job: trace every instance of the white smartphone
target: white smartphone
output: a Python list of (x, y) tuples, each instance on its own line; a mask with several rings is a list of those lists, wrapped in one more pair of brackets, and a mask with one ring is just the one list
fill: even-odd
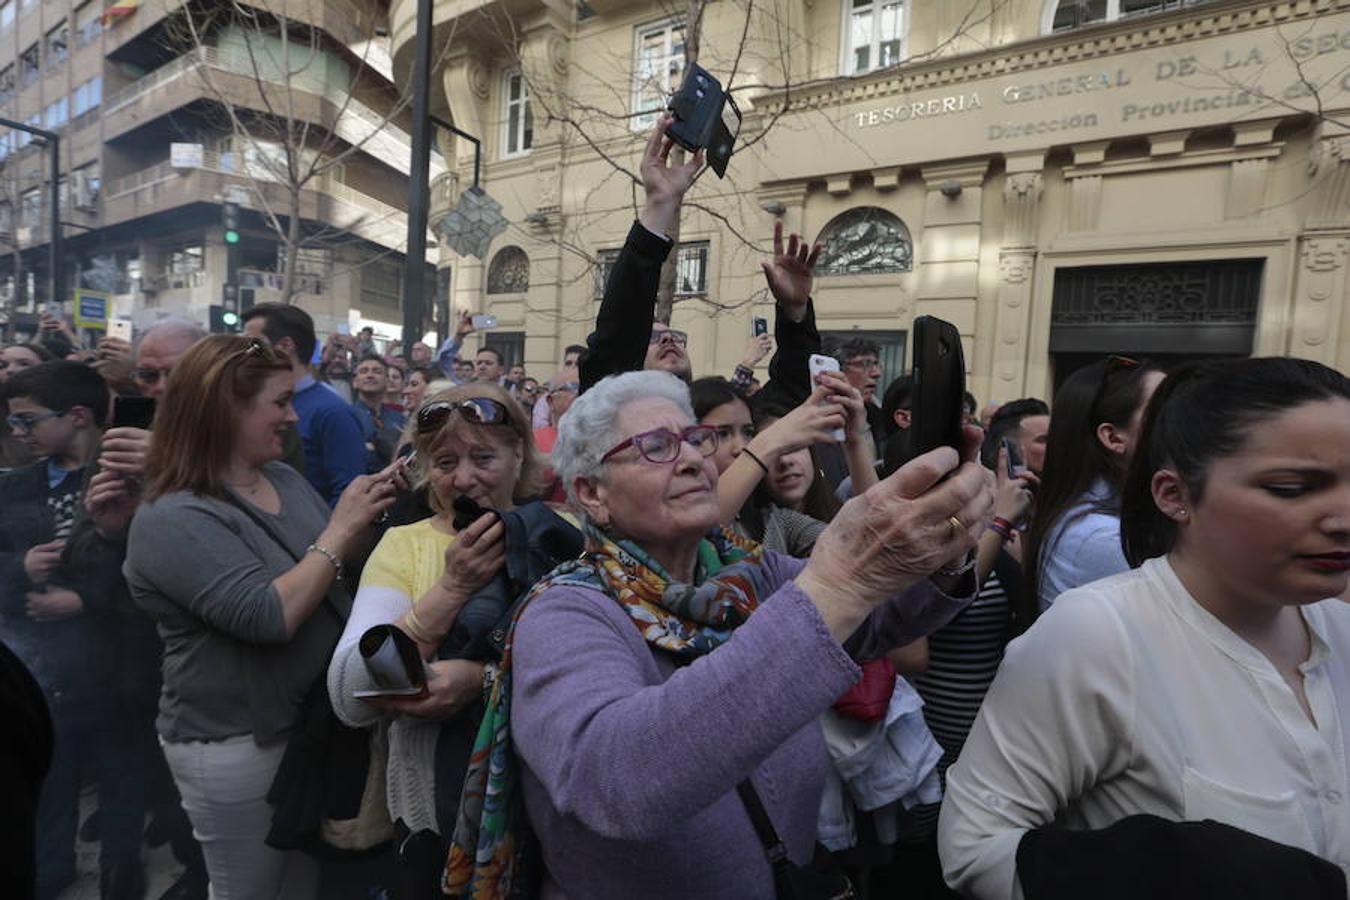
[(494, 328), (498, 325), (498, 320), (496, 316), (491, 314), (474, 314), (471, 319), (474, 330), (482, 330)]
[[(816, 377), (823, 372), (840, 372), (840, 364), (834, 357), (818, 354), (812, 354), (808, 361), (809, 370), (813, 391), (816, 383)], [(844, 442), (846, 438), (845, 432), (841, 429), (836, 429), (833, 433), (833, 437), (836, 442)]]
[(124, 341), (131, 342), (133, 338), (133, 324), (130, 320), (117, 318), (109, 320), (107, 331), (107, 337), (120, 339)]

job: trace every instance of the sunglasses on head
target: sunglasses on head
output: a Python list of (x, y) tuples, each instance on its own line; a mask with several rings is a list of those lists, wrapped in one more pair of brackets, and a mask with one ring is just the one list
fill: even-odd
[(501, 425), (507, 423), (507, 411), (504, 405), (491, 398), (473, 398), (463, 401), (435, 401), (425, 405), (417, 412), (417, 430), (419, 434), (427, 434), (438, 430), (443, 427), (453, 413), (458, 412), (466, 422), (479, 425)]

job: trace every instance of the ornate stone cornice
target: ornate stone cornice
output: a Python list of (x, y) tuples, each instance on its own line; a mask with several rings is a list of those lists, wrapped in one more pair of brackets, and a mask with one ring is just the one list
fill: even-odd
[[(1226, 3), (1215, 3), (1029, 39), (977, 52), (899, 66), (862, 76), (842, 76), (792, 87), (790, 101), (797, 106), (829, 106), (972, 82), (1022, 71), (1030, 72), (1057, 65), (1107, 58), (1144, 49), (1183, 44), (1197, 39), (1242, 32), (1254, 28), (1303, 22), (1313, 23), (1318, 17), (1350, 10), (1350, 0), (1262, 0), (1232, 0)], [(775, 91), (758, 96), (754, 104), (761, 110), (773, 107), (785, 92)]]

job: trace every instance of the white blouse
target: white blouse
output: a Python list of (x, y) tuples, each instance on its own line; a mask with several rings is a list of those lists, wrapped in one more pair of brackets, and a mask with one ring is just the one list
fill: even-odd
[(1011, 644), (957, 763), (951, 768), (939, 826), (939, 847), (947, 880), (958, 892), (978, 898), (1021, 898), (1014, 862), (1019, 842), (1026, 830), (1055, 821), (1072, 828), (1101, 829), (1131, 814), (1148, 813), (1172, 820), (1213, 819), (1330, 859), (1350, 875), (1350, 732), (1350, 604), (1334, 598), (1301, 608), (1313, 642), (1309, 659), (1300, 666), (1315, 726), (1273, 664), (1193, 600), (1165, 559), (1155, 559), (1134, 570), (1064, 593), (1026, 634)]

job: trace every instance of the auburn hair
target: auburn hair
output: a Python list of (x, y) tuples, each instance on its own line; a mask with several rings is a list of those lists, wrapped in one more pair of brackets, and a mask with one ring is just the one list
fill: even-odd
[(146, 498), (151, 500), (180, 490), (213, 497), (225, 497), (223, 473), (231, 458), (239, 416), (262, 390), (267, 380), (275, 374), (291, 371), (291, 364), (262, 339), (232, 335), (211, 335), (195, 343), (175, 365), (157, 410), (153, 438), (146, 463)]

